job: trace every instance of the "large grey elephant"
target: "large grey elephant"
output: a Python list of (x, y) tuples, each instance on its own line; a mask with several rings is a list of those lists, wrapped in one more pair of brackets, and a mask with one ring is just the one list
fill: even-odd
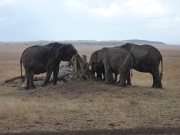
[(27, 78), (27, 82), (26, 89), (32, 89), (36, 88), (33, 82), (33, 78), (34, 74), (46, 73), (46, 77), (44, 82), (42, 86), (44, 86), (48, 84), (52, 71), (53, 73), (53, 83), (54, 85), (57, 84), (57, 81), (59, 69), (59, 65), (61, 61), (70, 61), (71, 57), (77, 54), (77, 51), (72, 44), (64, 44), (56, 42), (42, 46), (37, 46), (39, 45), (29, 47), (23, 52), (21, 58), (20, 57), (21, 75), (22, 77), (22, 63), (23, 65), (25, 70), (25, 74)]
[[(162, 88), (162, 82), (161, 84), (162, 75), (163, 65), (163, 61), (162, 56), (158, 49), (150, 45), (138, 45), (129, 43), (123, 44), (125, 45), (114, 47), (117, 48), (123, 48), (127, 50), (131, 55), (133, 59), (133, 69), (138, 70), (136, 71), (142, 72), (151, 73), (153, 77), (153, 83), (152, 87), (158, 88)], [(130, 73), (128, 76), (128, 82), (131, 83), (130, 77)], [(159, 73), (159, 67), (161, 61), (161, 70)]]
[(120, 74), (120, 83), (119, 81), (118, 86), (122, 87), (126, 86), (126, 79), (129, 72), (132, 67), (133, 63), (132, 62), (132, 58), (128, 51), (122, 48), (117, 49), (115, 48), (103, 48), (101, 49), (96, 51), (92, 53), (89, 63), (84, 72), (82, 75), (82, 77), (85, 77), (85, 75), (90, 65), (92, 65), (94, 63), (96, 64), (102, 62), (104, 66), (105, 70), (105, 83), (112, 83), (112, 73), (119, 74)]

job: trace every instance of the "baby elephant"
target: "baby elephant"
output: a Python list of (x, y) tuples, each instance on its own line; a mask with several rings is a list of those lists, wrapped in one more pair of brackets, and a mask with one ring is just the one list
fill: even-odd
[(105, 70), (105, 83), (111, 83), (112, 81), (112, 73), (119, 74), (120, 74), (120, 80), (118, 84), (118, 86), (122, 87), (126, 86), (126, 81), (128, 74), (133, 66), (133, 61), (131, 55), (130, 56), (129, 52), (122, 48), (103, 48), (101, 49), (96, 51), (92, 53), (89, 63), (84, 72), (82, 75), (83, 78), (85, 76), (88, 69), (90, 65), (95, 64), (93, 63), (97, 64), (101, 62), (103, 63)]

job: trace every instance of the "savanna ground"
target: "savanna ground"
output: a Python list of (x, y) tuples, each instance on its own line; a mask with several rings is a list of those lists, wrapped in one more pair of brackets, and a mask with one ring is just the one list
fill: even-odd
[[(108, 130), (147, 128), (161, 128), (159, 129), (171, 128), (179, 130), (180, 126), (180, 50), (180, 46), (159, 46), (157, 47), (160, 51), (163, 57), (163, 81), (162, 79), (163, 89), (157, 89), (151, 88), (152, 82), (152, 77), (150, 74), (142, 73), (133, 70), (132, 85), (122, 88), (112, 84), (105, 84), (100, 81), (88, 80), (70, 81), (66, 83), (60, 81), (55, 87), (51, 84), (46, 87), (41, 87), (41, 82), (35, 82), (37, 89), (28, 91), (24, 90), (18, 90), (17, 88), (21, 81), (16, 81), (12, 84), (5, 84), (4, 80), (20, 75), (20, 70), (19, 59), (24, 49), (30, 46), (25, 45), (22, 43), (2, 43), (0, 45), (0, 133), (42, 132), (56, 132), (86, 130), (92, 131), (97, 129)], [(85, 54), (89, 58), (92, 52), (98, 49), (102, 48), (102, 46), (75, 45), (75, 47), (78, 51), (80, 55)]]

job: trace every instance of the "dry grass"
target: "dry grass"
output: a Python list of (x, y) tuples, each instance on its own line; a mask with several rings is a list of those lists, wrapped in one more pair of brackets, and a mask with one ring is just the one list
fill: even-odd
[[(87, 129), (114, 129), (138, 127), (180, 127), (180, 104), (179, 106), (180, 98), (180, 67), (180, 50), (177, 46), (175, 49), (167, 48), (159, 48), (163, 56), (164, 68), (163, 75), (163, 90), (149, 88), (152, 86), (152, 77), (150, 74), (140, 73), (133, 70), (132, 87), (122, 88), (112, 85), (107, 85), (101, 82), (86, 82), (82, 81), (78, 82), (71, 82), (65, 85), (61, 82), (56, 86), (49, 86), (44, 88), (38, 87), (38, 89), (29, 91), (19, 90), (11, 84), (3, 84), (4, 80), (16, 76), (20, 75), (19, 59), (22, 52), (25, 47), (15, 51), (11, 50), (11, 47), (3, 45), (4, 52), (1, 47), (0, 58), (0, 131), (5, 132), (39, 131), (56, 131), (70, 129), (70, 130)], [(89, 58), (92, 52), (100, 48), (100, 46), (95, 46), (91, 47), (83, 45), (75, 45), (80, 54), (86, 54)]]
[(19, 123), (25, 123), (23, 122), (34, 123), (38, 123), (39, 119), (38, 112), (38, 106), (39, 106), (37, 102), (28, 102), (26, 101), (24, 102), (18, 99), (11, 97), (8, 98), (2, 97), (0, 100), (0, 118), (1, 121), (4, 120), (3, 125), (1, 125), (1, 127), (12, 126), (11, 124), (15, 124), (13, 122), (15, 121)]
[(180, 126), (179, 101), (180, 93), (177, 88), (170, 91), (164, 90), (151, 89), (148, 87), (136, 87), (118, 88), (117, 86), (107, 85), (96, 82), (74, 82), (69, 84), (62, 84), (58, 86), (50, 86), (31, 91), (23, 91), (11, 90), (1, 93), (2, 100), (0, 100), (2, 113), (0, 113), (0, 118), (1, 130), (5, 132), (9, 128), (12, 132), (19, 131), (33, 131), (31, 130), (40, 131), (50, 131), (67, 130), (90, 129), (119, 129), (124, 128), (147, 127), (173, 127)]

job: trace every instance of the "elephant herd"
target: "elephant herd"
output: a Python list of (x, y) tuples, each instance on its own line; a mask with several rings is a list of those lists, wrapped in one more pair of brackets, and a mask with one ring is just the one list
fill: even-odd
[[(154, 47), (150, 45), (139, 45), (128, 43), (121, 46), (111, 47), (105, 47), (101, 49), (97, 50), (91, 54), (90, 60), (85, 70), (81, 76), (83, 78), (85, 78), (87, 71), (91, 65), (91, 70), (93, 74), (96, 72), (97, 78), (102, 79), (102, 73), (104, 76), (104, 83), (112, 83), (116, 82), (118, 86), (123, 87), (127, 85), (131, 85), (130, 70), (134, 69), (140, 72), (144, 72), (152, 74), (153, 78), (153, 82), (152, 87), (157, 88), (162, 88), (162, 84), (161, 81), (162, 77), (163, 63), (162, 56), (158, 50)], [(41, 46), (32, 46), (24, 50), (20, 59), (21, 75), (23, 80), (22, 71), (22, 63), (25, 70), (25, 74), (27, 78), (26, 90), (36, 88), (33, 82), (33, 78), (34, 74), (46, 73), (46, 77), (44, 82), (41, 86), (46, 86), (49, 81), (52, 71), (53, 73), (53, 85), (57, 84), (57, 81), (59, 69), (59, 65), (61, 61), (70, 61), (72, 57), (78, 53), (72, 44), (64, 44), (56, 42)], [(116, 79), (118, 74), (120, 74), (120, 79)], [(161, 62), (161, 71), (159, 71), (159, 66)], [(113, 72), (115, 76), (115, 80), (113, 76)]]

